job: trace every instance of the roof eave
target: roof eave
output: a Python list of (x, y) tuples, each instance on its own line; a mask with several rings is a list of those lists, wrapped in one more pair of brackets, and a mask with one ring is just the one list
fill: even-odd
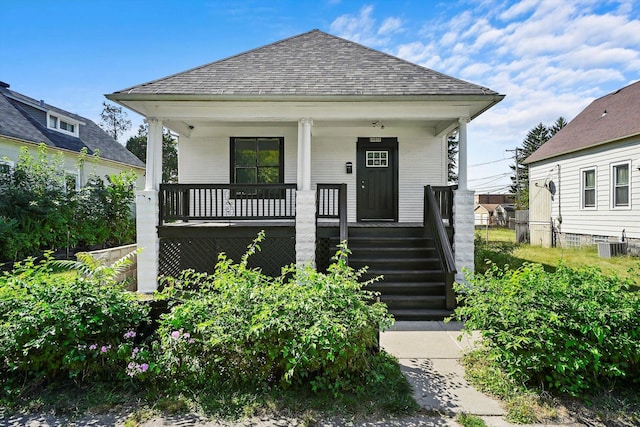
[(612, 139), (599, 142), (586, 146), (549, 155), (537, 159), (529, 160), (534, 156), (535, 152), (529, 157), (523, 161), (523, 164), (531, 164), (548, 160), (556, 158), (561, 156), (578, 152), (586, 150), (611, 143), (620, 141), (631, 138), (638, 137), (640, 136), (640, 133), (636, 133)]

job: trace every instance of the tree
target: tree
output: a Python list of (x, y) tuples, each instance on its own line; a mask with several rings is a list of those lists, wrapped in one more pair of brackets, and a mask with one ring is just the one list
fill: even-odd
[(448, 144), (448, 182), (451, 184), (458, 184), (458, 175), (456, 172), (457, 166), (458, 144), (459, 146), (458, 136), (457, 132), (449, 136), (447, 140)]
[(101, 113), (101, 120), (100, 127), (117, 141), (124, 133), (131, 128), (132, 123), (128, 118), (127, 113), (122, 110), (122, 107), (116, 106), (103, 101), (103, 110)]
[[(165, 129), (162, 136), (163, 155), (162, 166), (162, 182), (168, 183), (177, 182), (178, 172), (177, 143), (176, 139)], [(147, 143), (148, 127), (146, 124), (139, 127), (137, 135), (129, 138), (125, 147), (140, 159), (146, 162), (146, 153)]]
[(540, 123), (529, 131), (521, 146), (515, 149), (515, 164), (510, 166), (513, 173), (511, 178), (512, 182), (511, 190), (512, 194), (516, 195), (516, 204), (519, 209), (528, 209), (528, 193), (529, 172), (528, 165), (523, 164), (524, 160), (539, 148), (564, 127), (567, 123), (561, 115), (550, 128)]

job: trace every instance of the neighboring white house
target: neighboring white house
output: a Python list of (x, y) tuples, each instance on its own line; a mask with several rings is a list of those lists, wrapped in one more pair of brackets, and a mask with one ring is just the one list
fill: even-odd
[[(252, 223), (259, 228), (269, 227), (261, 256), (275, 255), (269, 262), (277, 267), (294, 260), (300, 263), (325, 264), (331, 239), (338, 239), (337, 225), (329, 232), (326, 223), (339, 218), (347, 225), (350, 248), (362, 237), (355, 234), (367, 227), (376, 235), (392, 228), (416, 227), (420, 236), (425, 226), (425, 186), (447, 186), (447, 136), (457, 129), (460, 136), (460, 182), (453, 201), (456, 227), (454, 242), (457, 270), (473, 269), (473, 192), (468, 191), (466, 179), (467, 123), (504, 98), (492, 90), (448, 76), (318, 30), (313, 30), (248, 52), (110, 94), (106, 97), (145, 116), (150, 125), (145, 190), (138, 193), (138, 245), (145, 248), (139, 256), (139, 290), (148, 292), (156, 289), (158, 275), (195, 264), (184, 255), (188, 251), (197, 259), (208, 253), (210, 265), (218, 252), (245, 248), (237, 236)], [(161, 132), (163, 126), (179, 134), (179, 184), (160, 186)], [(438, 188), (441, 212), (451, 212), (447, 190)], [(277, 246), (265, 251), (270, 242), (280, 239)]]
[[(22, 148), (27, 147), (30, 153), (35, 154), (40, 144), (46, 144), (49, 154), (62, 153), (64, 172), (70, 180), (75, 180), (77, 187), (84, 185), (91, 173), (102, 177), (128, 170), (134, 171), (138, 177), (138, 187), (142, 188), (144, 182), (145, 164), (111, 137), (91, 120), (26, 96), (10, 89), (8, 83), (0, 82), (0, 168), (10, 168), (17, 162)], [(89, 156), (99, 152), (97, 162), (86, 162), (84, 166), (78, 166), (78, 157), (84, 148)]]
[(566, 246), (576, 246), (608, 241), (618, 241), (625, 237), (631, 253), (640, 254), (640, 82), (636, 82), (594, 101), (560, 131), (524, 161), (529, 165), (529, 183), (530, 189), (529, 214), (531, 243), (548, 247), (554, 243)]

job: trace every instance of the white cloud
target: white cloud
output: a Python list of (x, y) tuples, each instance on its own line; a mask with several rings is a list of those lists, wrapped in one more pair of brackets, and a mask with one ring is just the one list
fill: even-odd
[(340, 16), (333, 21), (330, 26), (331, 32), (339, 36), (362, 44), (374, 46), (384, 46), (390, 41), (389, 36), (402, 31), (402, 21), (396, 17), (387, 17), (379, 27), (377, 21), (372, 16), (374, 8), (370, 4), (362, 7), (357, 15), (345, 14)]
[[(469, 163), (478, 163), (502, 158), (505, 150), (519, 146), (529, 130), (540, 122), (551, 125), (559, 115), (570, 120), (595, 99), (630, 83), (640, 75), (640, 21), (637, 0), (573, 0), (569, 3), (550, 0), (484, 0), (463, 10), (444, 18), (442, 14), (425, 22), (417, 23), (392, 17), (379, 18), (383, 24), (378, 26), (371, 6), (363, 7), (357, 15), (343, 15), (335, 21), (332, 29), (339, 29), (347, 38), (372, 44), (386, 43), (391, 53), (410, 61), (490, 88), (507, 95), (503, 101), (474, 120), (469, 127), (470, 136)], [(469, 170), (469, 178), (477, 178), (482, 168)], [(409, 28), (417, 24), (421, 30), (412, 33)]]
[(377, 33), (380, 35), (385, 35), (394, 33), (399, 31), (402, 25), (402, 21), (398, 18), (392, 17), (388, 17), (390, 18), (385, 19), (380, 28), (379, 28)]

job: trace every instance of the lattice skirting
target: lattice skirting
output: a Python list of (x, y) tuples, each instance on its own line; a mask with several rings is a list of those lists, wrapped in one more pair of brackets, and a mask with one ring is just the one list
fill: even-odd
[(200, 272), (213, 272), (218, 258), (218, 254), (223, 252), (232, 260), (238, 263), (248, 247), (255, 238), (260, 229), (265, 229), (266, 237), (260, 245), (261, 250), (255, 253), (249, 260), (249, 266), (261, 268), (264, 273), (274, 277), (280, 275), (281, 267), (295, 262), (295, 229), (291, 227), (276, 227), (272, 229), (248, 227), (228, 227), (221, 229), (202, 227), (195, 228), (183, 227), (166, 227), (160, 229), (160, 247), (159, 274), (165, 276), (177, 276), (182, 270), (191, 269)]
[(317, 228), (316, 247), (316, 269), (321, 272), (326, 272), (332, 260), (332, 258), (335, 254), (337, 249), (336, 245), (339, 243), (339, 229), (336, 227), (322, 227)]

